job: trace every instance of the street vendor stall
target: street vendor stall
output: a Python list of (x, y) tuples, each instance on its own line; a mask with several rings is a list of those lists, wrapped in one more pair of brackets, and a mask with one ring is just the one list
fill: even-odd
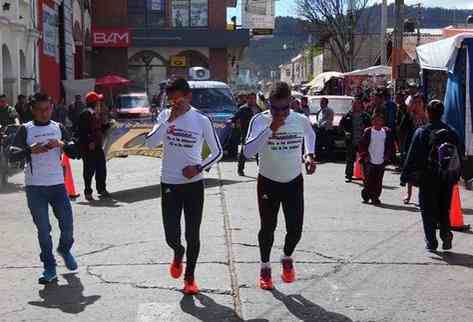
[[(473, 67), (473, 33), (464, 33), (459, 35), (417, 47), (418, 60), (422, 70), (435, 70), (448, 72), (448, 77), (444, 99), (445, 107), (444, 120), (456, 130), (465, 144), (467, 156), (473, 156), (473, 114), (472, 110), (473, 104), (472, 100), (473, 96), (473, 82), (471, 82)], [(424, 88), (428, 92), (429, 83), (424, 80)]]
[(342, 88), (341, 80), (343, 80), (344, 76), (342, 73), (336, 72), (326, 72), (318, 75), (310, 82), (305, 86), (310, 88), (309, 93), (311, 95), (323, 94), (326, 95), (337, 95), (341, 94)]
[(353, 96), (361, 93), (365, 93), (370, 92), (374, 90), (379, 87), (386, 86), (388, 82), (391, 78), (391, 74), (392, 68), (389, 66), (380, 65), (378, 66), (374, 66), (364, 69), (357, 70), (350, 72), (344, 74), (345, 95)]
[[(445, 111), (443, 117), (444, 121), (452, 127), (459, 135), (465, 145), (465, 153), (469, 161), (465, 165), (465, 171), (464, 175), (465, 179), (471, 179), (473, 176), (473, 109), (473, 33), (463, 33), (456, 36), (448, 38), (442, 40), (417, 47), (418, 60), (423, 74), (426, 71), (443, 71), (448, 74), (448, 78), (444, 94)], [(427, 78), (423, 77), (424, 92), (429, 93), (430, 85)]]

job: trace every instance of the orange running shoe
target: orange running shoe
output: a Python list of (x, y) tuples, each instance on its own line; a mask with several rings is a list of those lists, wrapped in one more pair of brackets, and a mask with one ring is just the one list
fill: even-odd
[(267, 267), (262, 267), (264, 268), (261, 268), (259, 285), (261, 289), (268, 290), (272, 290), (273, 288), (273, 284), (271, 274), (271, 268)]
[(194, 295), (199, 293), (199, 289), (194, 279), (195, 278), (184, 279), (184, 284), (183, 293), (187, 295)]
[(182, 259), (180, 260), (175, 258), (170, 266), (170, 269), (169, 269), (171, 277), (175, 279), (179, 279), (181, 277), (183, 270), (183, 266)]
[(282, 266), (282, 280), (286, 283), (291, 283), (295, 281), (296, 277), (293, 261), (293, 259), (289, 257), (286, 257), (281, 260)]

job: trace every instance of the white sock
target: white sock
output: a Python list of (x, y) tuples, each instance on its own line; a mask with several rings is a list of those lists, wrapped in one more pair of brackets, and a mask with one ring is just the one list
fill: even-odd
[(267, 268), (271, 269), (271, 263), (269, 262), (263, 263), (265, 262), (261, 262), (261, 269)]
[(293, 257), (284, 255), (282, 256), (281, 257), (281, 261), (286, 260), (292, 260), (292, 258)]

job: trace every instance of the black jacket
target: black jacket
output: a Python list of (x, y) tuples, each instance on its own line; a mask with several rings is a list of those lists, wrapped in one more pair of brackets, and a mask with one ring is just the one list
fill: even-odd
[[(340, 122), (340, 129), (342, 129), (345, 133), (349, 133), (350, 135), (349, 137), (353, 138), (354, 129), (353, 126), (353, 112), (349, 111), (342, 119)], [(363, 122), (362, 121), (363, 127), (363, 128), (361, 132), (363, 133), (365, 129), (371, 126), (371, 119), (368, 113), (362, 112), (361, 115)]]
[(422, 175), (429, 174), (429, 159), (432, 148), (431, 143), (431, 133), (437, 130), (444, 129), (448, 130), (456, 143), (458, 151), (462, 157), (464, 149), (459, 138), (455, 131), (446, 124), (440, 121), (435, 122), (431, 122), (416, 131), (405, 162), (401, 177), (401, 183), (404, 184), (410, 181), (408, 180), (417, 174), (417, 176)]
[[(232, 118), (232, 121), (239, 121), (242, 133), (242, 136), (246, 137), (246, 134), (248, 130), (249, 124), (251, 120), (255, 114), (252, 109), (252, 108), (245, 104), (235, 114)], [(259, 114), (261, 110), (260, 108), (256, 106)]]

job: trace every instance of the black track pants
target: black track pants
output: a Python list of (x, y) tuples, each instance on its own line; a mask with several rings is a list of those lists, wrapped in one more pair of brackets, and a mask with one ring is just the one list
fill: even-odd
[(85, 188), (84, 192), (87, 196), (87, 194), (92, 194), (92, 180), (95, 174), (96, 188), (98, 193), (102, 193), (106, 191), (106, 179), (107, 175), (106, 160), (104, 150), (100, 147), (92, 151), (87, 152), (82, 155), (83, 165), (83, 175)]
[(163, 224), (167, 243), (174, 251), (175, 257), (182, 257), (186, 251), (181, 242), (181, 215), (184, 210), (185, 226), (185, 237), (187, 246), (186, 259), (186, 267), (185, 278), (193, 278), (200, 249), (200, 227), (202, 218), (204, 199), (204, 181), (199, 181), (194, 183), (184, 184), (179, 185), (161, 184)]
[(258, 200), (261, 223), (260, 231), (258, 236), (261, 256), (261, 261), (265, 263), (270, 261), (270, 255), (274, 240), (274, 233), (276, 229), (279, 209), (282, 203), (286, 226), (286, 234), (284, 250), (284, 255), (291, 256), (301, 238), (303, 227), (304, 210), (303, 181), (303, 176), (301, 175), (290, 182), (286, 183), (275, 182), (260, 175), (258, 178), (257, 191), (258, 189)]

